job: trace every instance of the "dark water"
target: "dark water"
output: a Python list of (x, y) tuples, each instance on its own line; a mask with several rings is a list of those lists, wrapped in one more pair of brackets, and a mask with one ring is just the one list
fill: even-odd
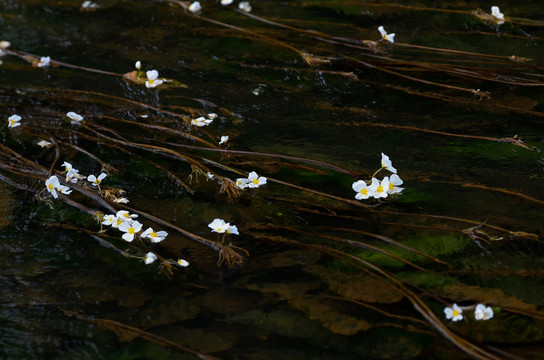
[[(417, 6), (345, 1), (254, 2), (252, 14), (293, 27), (321, 32), (300, 32), (267, 24), (213, 2), (204, 2), (200, 18), (189, 15), (178, 3), (154, 1), (99, 1), (96, 11), (82, 11), (80, 1), (29, 1), (0, 2), (0, 40), (10, 40), (12, 53), (0, 57), (0, 97), (2, 104), (0, 190), (0, 357), (7, 359), (192, 359), (189, 349), (224, 359), (479, 358), (507, 358), (496, 349), (525, 358), (542, 359), (542, 297), (543, 161), (542, 24), (538, 22), (544, 9), (541, 4), (434, 2)], [(165, 241), (155, 245), (137, 240), (130, 244), (120, 239), (120, 233), (108, 228), (104, 234), (89, 213), (46, 195), (43, 184), (57, 156), (55, 147), (41, 150), (36, 141), (51, 138), (60, 141), (55, 170), (62, 171), (62, 161), (70, 162), (84, 175), (101, 173), (103, 163), (111, 167), (103, 186), (125, 189), (131, 207), (213, 242), (221, 239), (206, 226), (217, 217), (237, 225), (241, 235), (226, 238), (250, 253), (244, 263), (231, 268), (217, 265), (218, 253), (177, 231), (140, 216), (143, 226), (170, 232)], [(252, 171), (269, 178), (268, 184), (230, 199), (217, 182), (191, 172), (191, 165), (175, 156), (95, 137), (93, 130), (116, 140), (166, 148), (190, 157), (216, 174), (233, 180)], [(406, 188), (399, 196), (355, 203), (352, 182), (369, 178), (379, 166), (382, 151), (391, 158)], [(122, 79), (121, 75), (134, 70), (134, 61), (188, 87), (170, 85), (152, 89)], [(186, 132), (216, 146), (222, 135), (230, 136), (225, 149), (247, 153), (224, 153), (184, 148), (178, 145), (211, 147), (162, 130), (138, 127), (138, 122)], [(192, 264), (169, 275), (159, 274), (159, 262), (144, 266), (142, 256), (150, 250), (167, 259), (185, 258)], [(491, 5), (499, 5), (508, 21), (499, 27), (470, 15), (478, 6), (488, 13)], [(469, 353), (437, 329), (438, 323), (488, 352), (477, 355)], [(361, 40), (379, 40), (378, 25), (396, 33), (396, 45), (380, 42), (376, 53)], [(33, 68), (19, 52), (52, 58), (64, 66)], [(103, 205), (76, 190), (69, 197), (88, 208), (110, 214)], [(464, 321), (452, 322), (444, 317), (443, 308), (455, 303), (465, 306)], [(489, 321), (475, 321), (472, 308), (479, 302), (491, 306), (496, 314)], [(213, 112), (220, 115), (209, 127), (188, 126), (187, 120)], [(13, 170), (21, 166), (7, 149), (13, 150), (41, 169), (23, 173)], [(430, 51), (405, 45), (417, 45), (500, 56), (496, 57)], [(73, 125), (64, 120), (68, 110), (85, 116), (86, 125)], [(19, 113), (23, 127), (7, 128), (7, 117)], [(438, 320), (433, 323), (413, 303), (428, 307)], [(315, 163), (276, 156), (259, 156), (257, 152), (309, 159)], [(532, 60), (518, 63), (507, 59), (511, 54)], [(303, 60), (303, 54), (314, 54), (314, 67)], [(401, 244), (418, 250), (434, 260), (401, 248)], [(191, 193), (170, 175), (186, 183)], [(343, 168), (316, 165), (315, 161)], [(124, 206), (109, 202), (118, 211)]]

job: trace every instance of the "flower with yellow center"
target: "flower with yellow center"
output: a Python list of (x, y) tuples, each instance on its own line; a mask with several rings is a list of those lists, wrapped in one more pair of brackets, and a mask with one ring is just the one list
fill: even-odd
[(142, 224), (136, 220), (131, 222), (126, 221), (120, 224), (119, 226), (119, 230), (125, 232), (122, 236), (123, 239), (128, 242), (132, 242), (134, 240), (135, 234), (139, 232), (142, 228)]
[(151, 264), (152, 263), (156, 260), (157, 260), (157, 255), (151, 252), (149, 252), (145, 255), (144, 259), (144, 263), (147, 265)]
[(453, 304), (453, 306), (451, 307), (446, 307), (444, 310), (445, 315), (447, 319), (451, 319), (453, 321), (458, 321), (463, 319), (462, 310), (457, 304)]
[(386, 176), (381, 182), (375, 178), (372, 178), (372, 181), (370, 187), (374, 192), (373, 197), (377, 199), (382, 198), (386, 198), (387, 196), (387, 192), (389, 189), (389, 180)]
[(387, 33), (382, 25), (378, 29), (382, 37), (382, 39), (386, 40), (392, 43), (394, 43), (394, 41), (395, 33), (387, 34)]
[[(403, 182), (397, 174), (393, 174), (389, 179), (389, 185), (387, 191), (388, 194), (392, 194), (399, 193), (405, 188), (398, 187), (398, 185), (402, 185), (404, 183)], [(383, 178), (386, 179), (387, 177)]]
[(102, 181), (106, 176), (106, 174), (105, 173), (101, 173), (97, 178), (95, 175), (89, 175), (87, 178), (88, 181), (92, 183), (93, 186), (99, 186)]
[(241, 189), (244, 189), (248, 187), (249, 185), (250, 180), (249, 180), (246, 178), (238, 178), (236, 181), (236, 186)]
[(146, 71), (147, 80), (148, 79), (145, 84), (147, 88), (153, 88), (158, 86), (162, 84), (163, 80), (157, 78), (159, 74), (157, 70)]
[(50, 192), (55, 199), (59, 198), (58, 197), (58, 195), (56, 191), (57, 189), (60, 185), (59, 181), (57, 177), (53, 175), (45, 181), (46, 188), (48, 192)]
[(140, 236), (143, 238), (147, 238), (151, 240), (151, 242), (156, 243), (163, 241), (168, 234), (166, 231), (161, 231), (155, 232), (150, 226), (148, 229), (143, 232)]
[(21, 125), (20, 122), (22, 118), (19, 115), (15, 114), (8, 118), (8, 127), (17, 127)]
[(230, 223), (226, 231), (227, 234), (232, 234), (239, 235), (239, 233), (238, 229), (236, 225), (230, 225)]
[(216, 218), (208, 225), (212, 230), (210, 231), (220, 233), (225, 233), (229, 229), (230, 223), (228, 223), (221, 219), (217, 218)]
[(357, 180), (359, 181), (353, 183), (352, 185), (352, 189), (356, 192), (355, 198), (358, 200), (367, 199), (372, 196), (374, 196), (374, 191), (372, 187), (367, 185), (365, 181), (361, 180)]
[(381, 167), (386, 169), (390, 171), (391, 172), (396, 174), (397, 172), (396, 167), (395, 169), (392, 165), (392, 163), (388, 156), (382, 153), (381, 163)]
[(249, 180), (248, 185), (249, 188), (256, 188), (267, 183), (267, 178), (265, 177), (259, 177), (255, 171), (254, 171), (249, 174), (248, 179)]
[(178, 259), (177, 264), (181, 267), (185, 267), (189, 266), (189, 262), (183, 259)]

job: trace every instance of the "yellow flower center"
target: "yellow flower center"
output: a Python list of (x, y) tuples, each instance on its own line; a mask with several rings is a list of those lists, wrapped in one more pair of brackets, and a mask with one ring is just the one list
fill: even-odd
[(117, 226), (118, 226), (123, 223), (123, 221), (119, 219), (118, 218), (116, 222)]
[(127, 232), (132, 235), (133, 233), (134, 235), (135, 229), (134, 228), (130, 227)]
[(377, 187), (376, 191), (379, 193), (383, 192), (384, 191), (383, 186), (382, 187), (381, 185)]
[(154, 84), (154, 81), (152, 79), (148, 79), (148, 81), (150, 85)]
[(452, 316), (455, 317), (457, 317), (459, 315), (459, 311), (455, 310), (452, 311)]
[(158, 236), (155, 232), (151, 232), (149, 235), (153, 237), (158, 237)]
[(394, 190), (394, 184), (393, 183), (389, 183), (389, 188), (390, 190)]
[(364, 195), (368, 195), (368, 189), (366, 188), (362, 188), (360, 192), (360, 193)]
[(221, 232), (223, 230), (219, 227), (217, 230), (217, 232)]
[(10, 119), (11, 120), (9, 120), (11, 125), (14, 125), (15, 123), (15, 121)]
[(255, 184), (258, 184), (259, 183), (258, 178), (254, 179), (251, 181)]
[(54, 187), (53, 184), (49, 184), (48, 186), (49, 190), (53, 190)]

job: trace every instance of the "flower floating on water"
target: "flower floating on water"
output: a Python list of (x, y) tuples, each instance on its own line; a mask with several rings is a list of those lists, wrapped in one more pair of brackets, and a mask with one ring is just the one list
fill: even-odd
[(143, 238), (147, 238), (151, 240), (151, 242), (156, 243), (158, 243), (164, 240), (168, 234), (166, 231), (161, 231), (155, 232), (150, 226), (148, 229), (143, 232), (140, 236)]
[(52, 146), (52, 143), (49, 142), (44, 140), (42, 140), (38, 142), (37, 145), (43, 148), (48, 148)]
[(383, 198), (387, 197), (389, 188), (389, 181), (388, 177), (385, 177), (381, 182), (375, 178), (372, 178), (370, 188), (374, 191), (373, 195), (375, 199)]
[(186, 267), (190, 265), (189, 262), (183, 259), (178, 259), (177, 264), (182, 267)]
[(228, 228), (229, 230), (230, 223), (228, 223), (221, 219), (217, 218), (216, 218), (208, 225), (212, 230), (212, 232), (223, 233), (227, 232)]
[(101, 173), (98, 177), (98, 178), (94, 175), (89, 175), (87, 178), (88, 181), (92, 183), (93, 186), (99, 186), (102, 181), (106, 176), (106, 174), (105, 173)]
[(65, 161), (65, 162), (61, 165), (65, 167), (66, 177), (66, 181), (68, 182), (77, 183), (78, 179), (84, 178), (83, 176), (79, 175), (78, 170), (73, 168), (71, 164)]
[(48, 192), (50, 192), (55, 199), (59, 197), (58, 196), (57, 191), (58, 191), (64, 194), (70, 194), (72, 191), (67, 186), (61, 185), (58, 179), (55, 175), (53, 175), (45, 181), (46, 188)]
[(144, 262), (147, 266), (148, 265), (152, 263), (156, 260), (157, 260), (157, 256), (153, 253), (152, 252), (148, 252), (145, 256), (144, 258)]
[(215, 113), (209, 113), (207, 116), (207, 118), (213, 120), (217, 118), (219, 116)]
[(196, 126), (199, 127), (207, 126), (213, 122), (213, 119), (207, 119), (204, 117), (199, 117), (195, 119), (193, 119), (191, 120), (191, 124)]
[(210, 173), (212, 172), (207, 172), (207, 175), (208, 179), (212, 180), (214, 178), (214, 174)]
[[(6, 49), (11, 46), (11, 43), (8, 41), (3, 40), (1, 41), (0, 42), (0, 57), (4, 55), (5, 55), (5, 52), (1, 50), (3, 49)], [(1, 60), (0, 63), (1, 65)]]
[(199, 13), (197, 12), (201, 11), (202, 7), (199, 1), (194, 1), (196, 2), (191, 3), (188, 9), (191, 13)]
[(382, 168), (384, 168), (395, 174), (397, 173), (397, 169), (395, 169), (392, 165), (392, 163), (388, 156), (383, 153), (382, 152), (381, 164)]
[(123, 239), (128, 242), (132, 242), (134, 239), (135, 234), (139, 232), (142, 228), (143, 224), (142, 224), (136, 220), (132, 221), (128, 221), (122, 222), (119, 226), (119, 230), (125, 232), (122, 236)]
[(74, 112), (69, 112), (65, 115), (72, 120), (72, 123), (78, 123), (82, 121), (84, 119), (83, 116), (80, 115)]
[(81, 8), (84, 10), (93, 10), (98, 8), (98, 6), (97, 4), (92, 2), (92, 1), (87, 0), (82, 3)]
[(221, 5), (227, 6), (228, 5), (232, 4), (233, 2), (233, 0), (221, 0)]
[(249, 174), (248, 179), (249, 180), (248, 185), (249, 188), (256, 188), (267, 183), (267, 178), (265, 177), (259, 177), (255, 171), (254, 171)]
[(453, 321), (458, 321), (463, 319), (462, 310), (457, 304), (453, 304), (453, 306), (451, 307), (446, 307), (444, 310), (445, 315), (447, 319), (451, 319)]
[(123, 197), (119, 198), (115, 198), (113, 201), (116, 203), (121, 203), (125, 204), (129, 202), (129, 200), (127, 198)]
[(227, 142), (229, 140), (229, 136), (221, 136), (221, 141), (220, 139), (219, 145), (220, 145)]
[(157, 70), (151, 70), (146, 72), (147, 79), (148, 79), (145, 84), (147, 88), (153, 88), (158, 86), (162, 84), (163, 80), (157, 78), (159, 74)]
[(246, 178), (238, 178), (236, 181), (236, 186), (240, 188), (240, 189), (244, 189), (248, 187), (249, 185), (250, 180)]
[[(504, 14), (500, 12), (500, 10), (498, 6), (492, 6), (491, 9), (491, 15), (495, 17), (496, 19), (500, 20), (504, 20)], [(498, 21), (499, 25), (500, 24), (504, 23), (504, 21)]]
[(395, 33), (387, 34), (387, 33), (382, 25), (378, 29), (382, 37), (382, 39), (386, 40), (392, 43), (394, 43), (394, 41)]
[(37, 62), (37, 67), (46, 67), (50, 65), (51, 58), (48, 56), (46, 57), (41, 57), (38, 63)]
[[(400, 193), (404, 188), (396, 187), (401, 184), (402, 186), (403, 182), (397, 174), (393, 174), (388, 180), (389, 180), (389, 184), (388, 186), (387, 193), (390, 194)], [(388, 177), (384, 178), (385, 179)]]
[(365, 181), (361, 180), (357, 180), (359, 181), (353, 183), (352, 185), (352, 189), (356, 192), (355, 198), (358, 200), (367, 199), (372, 196), (374, 196), (374, 191), (375, 191), (372, 187), (367, 185)]
[(248, 13), (251, 12), (252, 8), (249, 2), (245, 1), (239, 3), (238, 8), (243, 11), (248, 12)]
[(486, 306), (482, 304), (478, 304), (475, 309), (475, 311), (474, 315), (476, 320), (488, 320), (494, 317), (494, 313), (491, 307), (486, 307)]
[(15, 114), (8, 118), (8, 127), (16, 127), (21, 125), (20, 122), (22, 118), (19, 115)]
[(227, 234), (232, 234), (239, 235), (238, 229), (236, 225), (230, 225), (230, 223), (226, 231)]
[(111, 214), (107, 215), (104, 215), (102, 218), (102, 222), (100, 222), (104, 225), (114, 225), (116, 222), (116, 216)]

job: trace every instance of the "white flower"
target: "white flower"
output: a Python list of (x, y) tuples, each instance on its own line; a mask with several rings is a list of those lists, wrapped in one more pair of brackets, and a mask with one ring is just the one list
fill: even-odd
[(182, 267), (186, 267), (189, 266), (189, 262), (183, 259), (178, 259), (177, 264)]
[(125, 232), (122, 236), (123, 239), (128, 242), (132, 242), (134, 239), (135, 234), (140, 231), (142, 227), (141, 223), (135, 220), (135, 221), (130, 222), (126, 221), (120, 224), (119, 226), (119, 230)]
[(462, 310), (457, 304), (452, 304), (454, 305), (450, 308), (451, 307), (446, 307), (444, 310), (445, 315), (447, 319), (451, 319), (453, 321), (458, 321), (463, 319)]
[(382, 153), (381, 152), (382, 157), (381, 160), (381, 164), (382, 168), (385, 168), (391, 172), (396, 174), (397, 172), (397, 171), (392, 165), (392, 163), (388, 156)]
[(157, 256), (153, 253), (151, 252), (149, 252), (145, 255), (144, 262), (147, 266), (148, 265), (152, 263), (156, 260), (157, 260)]
[(381, 182), (376, 179), (377, 178), (372, 178), (372, 181), (370, 187), (373, 192), (373, 197), (377, 199), (387, 197), (387, 191), (389, 188), (389, 181), (388, 177), (385, 177)]
[(221, 141), (220, 139), (219, 145), (220, 145), (227, 142), (229, 138), (229, 136), (221, 136)]
[(214, 178), (214, 174), (210, 173), (212, 172), (207, 172), (207, 175), (208, 179), (213, 179)]
[(267, 183), (267, 178), (265, 177), (259, 177), (255, 171), (254, 171), (249, 174), (248, 179), (249, 180), (248, 185), (249, 188), (256, 188)]
[(227, 234), (232, 234), (239, 235), (238, 229), (236, 225), (230, 225), (230, 223), (226, 231)]
[(88, 1), (84, 1), (81, 7), (84, 9), (94, 9), (98, 8), (98, 6), (97, 4), (87, 0)]
[(397, 174), (393, 174), (389, 179), (389, 185), (387, 191), (388, 194), (392, 194), (399, 193), (405, 188), (398, 187), (396, 186), (404, 184), (403, 183), (403, 182)]
[(219, 116), (215, 113), (209, 113), (207, 116), (207, 118), (213, 120), (217, 118)]
[(243, 11), (248, 12), (248, 13), (251, 12), (252, 8), (249, 2), (245, 1), (239, 3), (238, 8)]
[(21, 125), (20, 122), (22, 118), (19, 115), (15, 114), (8, 118), (8, 127), (16, 127)]
[(156, 243), (163, 241), (168, 234), (166, 231), (162, 231), (154, 232), (154, 231), (150, 226), (148, 229), (143, 232), (140, 236), (143, 238), (147, 238), (151, 240), (151, 242)]
[(48, 148), (52, 146), (52, 143), (49, 142), (44, 140), (42, 140), (37, 143), (38, 145), (39, 146), (43, 148)]
[(121, 203), (125, 204), (129, 202), (130, 201), (126, 198), (122, 197), (120, 198), (115, 198), (113, 201), (116, 203)]
[[(504, 20), (504, 14), (500, 12), (500, 10), (498, 6), (492, 6), (491, 9), (491, 15), (500, 20)], [(502, 23), (505, 21), (501, 22)]]
[(145, 84), (147, 88), (153, 88), (162, 84), (164, 80), (158, 79), (158, 74), (159, 74), (157, 70), (151, 70), (146, 72), (147, 79), (148, 79)]
[(62, 185), (59, 184), (57, 187), (57, 190), (64, 194), (70, 194), (72, 191), (69, 187)]
[(46, 184), (47, 191), (49, 191), (55, 199), (58, 198), (58, 194), (57, 194), (56, 190), (60, 185), (59, 181), (57, 177), (53, 175), (48, 179), (45, 182), (45, 186)]
[(52, 59), (48, 56), (46, 57), (41, 57), (40, 60), (37, 65), (39, 67), (46, 67), (50, 65), (50, 60)]
[(221, 0), (221, 5), (227, 6), (228, 5), (232, 4), (233, 0)]
[(208, 225), (212, 230), (212, 232), (223, 233), (225, 233), (229, 228), (230, 224), (225, 222), (224, 220), (216, 218)]
[(141, 69), (141, 63), (140, 61), (136, 61), (135, 63), (135, 67), (139, 72)]
[(476, 320), (488, 320), (494, 317), (494, 313), (491, 307), (486, 307), (486, 306), (482, 304), (478, 304), (475, 309), (475, 311), (474, 315)]
[(106, 176), (106, 174), (105, 173), (101, 173), (98, 177), (98, 178), (94, 175), (89, 175), (87, 178), (88, 181), (92, 183), (93, 186), (99, 186), (99, 185)]
[(11, 43), (9, 41), (3, 40), (1, 41), (0, 42), (0, 49), (6, 49), (11, 46)]
[(238, 178), (236, 181), (236, 186), (240, 188), (240, 189), (244, 189), (248, 187), (250, 182), (250, 180), (246, 178)]
[(357, 181), (352, 184), (352, 189), (357, 193), (354, 197), (358, 200), (367, 199), (372, 196), (374, 196), (374, 191), (371, 186), (368, 186), (365, 181), (361, 180)]
[(196, 2), (191, 3), (189, 7), (188, 8), (189, 11), (193, 13), (197, 13), (198, 12), (202, 9), (201, 5), (199, 1), (194, 1)]
[(67, 173), (73, 170), (73, 166), (69, 163), (65, 161), (66, 162), (63, 162), (62, 166), (66, 167), (65, 168), (65, 172), (67, 172)]
[(112, 214), (108, 215), (104, 215), (101, 223), (104, 225), (113, 225), (116, 221), (116, 216)]
[(83, 117), (80, 115), (74, 112), (69, 112), (65, 115), (72, 120), (72, 123), (78, 123), (83, 120)]
[(394, 41), (395, 33), (387, 34), (387, 33), (382, 25), (378, 29), (383, 39), (388, 41), (392, 43), (394, 43)]
[(132, 219), (134, 219), (138, 217), (138, 214), (131, 214), (127, 211), (125, 210), (121, 210), (116, 213), (116, 217), (119, 218), (123, 219), (123, 221), (132, 221)]
[(201, 127), (206, 126), (213, 122), (213, 119), (207, 119), (204, 117), (199, 117), (195, 119), (192, 119), (191, 124), (197, 126), (197, 127)]

